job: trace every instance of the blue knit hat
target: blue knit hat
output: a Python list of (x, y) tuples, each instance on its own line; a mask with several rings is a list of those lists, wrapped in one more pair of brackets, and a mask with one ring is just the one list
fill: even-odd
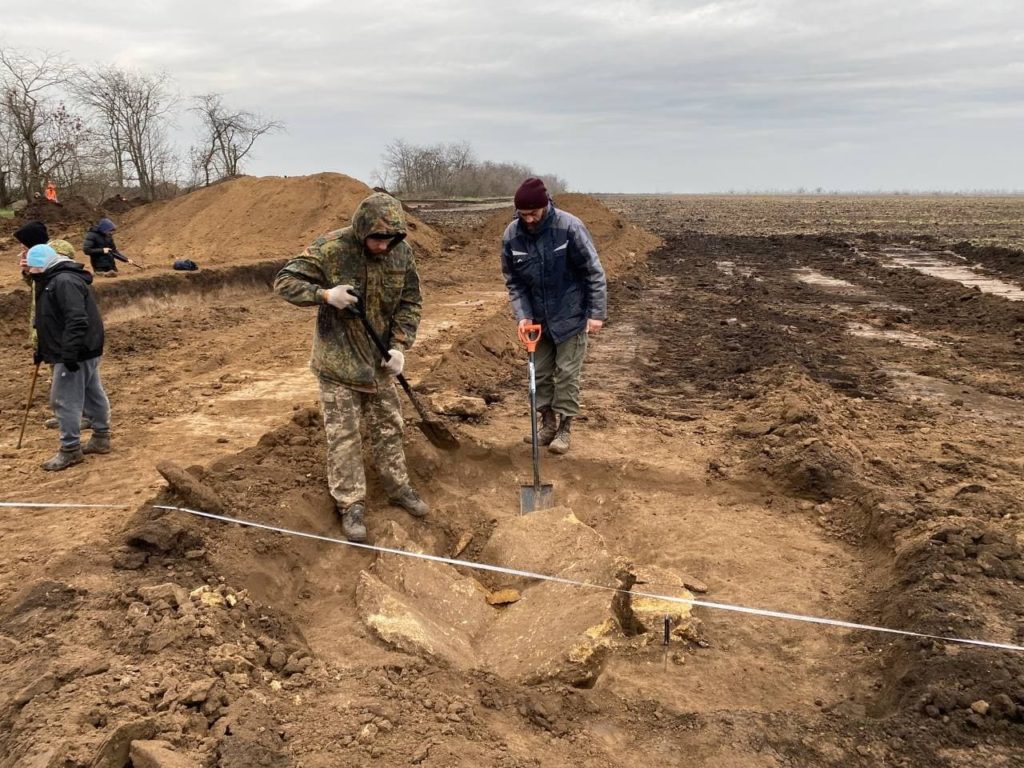
[(54, 260), (62, 258), (53, 248), (46, 244), (40, 244), (32, 247), (27, 251), (26, 260), (29, 267), (46, 269)]
[(98, 231), (105, 234), (116, 230), (116, 226), (112, 220), (104, 217), (105, 218), (100, 219), (96, 227)]

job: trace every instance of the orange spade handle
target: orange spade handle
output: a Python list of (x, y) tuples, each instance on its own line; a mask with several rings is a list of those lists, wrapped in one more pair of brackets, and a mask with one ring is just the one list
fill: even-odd
[(538, 324), (519, 325), (517, 331), (520, 340), (526, 347), (528, 352), (534, 353), (542, 334), (542, 326)]

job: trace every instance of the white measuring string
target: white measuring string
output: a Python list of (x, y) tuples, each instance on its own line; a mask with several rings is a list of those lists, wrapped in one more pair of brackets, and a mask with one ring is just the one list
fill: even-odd
[[(153, 504), (153, 509), (187, 513), (193, 516), (323, 542), (343, 545), (375, 552), (407, 557), (472, 569), (557, 583), (582, 588), (624, 594), (716, 610), (841, 628), (932, 640), (951, 643), (1019, 652), (1024, 652), (1024, 646), (973, 639), (944, 636), (858, 623), (835, 619), (667, 595), (625, 589), (501, 566), (362, 543), (267, 524), (183, 507)], [(23, 502), (0, 502), (0, 508), (127, 508), (127, 504), (66, 504)]]
[(74, 509), (79, 508), (130, 508), (134, 505), (124, 504), (87, 504), (53, 503), (20, 502), (0, 502), (0, 508), (70, 508)]
[(489, 564), (349, 541), (332, 537), (181, 507), (154, 505), (153, 508), (187, 513), (194, 516), (319, 541), (344, 545), (376, 552), (408, 557), (455, 566), (570, 585), (575, 587), (619, 593), (716, 610), (850, 629), (918, 638), (1020, 652), (1024, 652), (1024, 646), (973, 639), (942, 636), (793, 613), (637, 591)]

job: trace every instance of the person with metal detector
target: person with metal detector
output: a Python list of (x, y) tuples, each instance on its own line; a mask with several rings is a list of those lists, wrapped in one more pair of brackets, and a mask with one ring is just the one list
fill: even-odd
[(543, 332), (536, 348), (536, 390), (537, 412), (542, 420), (536, 439), (554, 454), (565, 454), (570, 447), (572, 421), (580, 412), (580, 377), (586, 352), (588, 335), (599, 331), (607, 317), (607, 288), (604, 270), (589, 232), (580, 219), (554, 206), (541, 179), (528, 177), (513, 196), (517, 215), (503, 233), (501, 263), (512, 310), (520, 331), (534, 324), (542, 325)]
[[(403, 444), (403, 420), (394, 380), (403, 373), (405, 352), (413, 345), (420, 320), (422, 300), (413, 250), (405, 241), (406, 225), (400, 202), (388, 194), (373, 193), (359, 204), (349, 226), (322, 236), (284, 266), (275, 279), (274, 291), (293, 305), (318, 307), (310, 367), (319, 380), (320, 400), (327, 439), (327, 465), (329, 486), (348, 541), (366, 541), (366, 482), (362, 459), (360, 425), (366, 423), (373, 459), (391, 503), (403, 508), (416, 518), (428, 515), (429, 507), (410, 485)], [(377, 336), (386, 353), (379, 350), (367, 329)]]

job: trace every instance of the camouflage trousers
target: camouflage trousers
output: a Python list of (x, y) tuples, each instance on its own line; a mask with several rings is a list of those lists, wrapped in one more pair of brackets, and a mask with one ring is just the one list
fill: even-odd
[(584, 331), (556, 345), (546, 334), (542, 336), (535, 353), (537, 404), (538, 409), (550, 409), (559, 414), (572, 417), (579, 415), (580, 409), (580, 379), (587, 348), (588, 334)]
[(319, 383), (321, 408), (324, 420), (327, 442), (327, 472), (330, 491), (339, 508), (344, 508), (357, 501), (366, 501), (366, 483), (362, 453), (361, 427), (365, 427), (370, 444), (370, 451), (377, 471), (389, 496), (394, 496), (409, 483), (403, 445), (404, 424), (397, 392), (393, 381), (388, 380), (377, 393), (362, 392), (321, 379)]

